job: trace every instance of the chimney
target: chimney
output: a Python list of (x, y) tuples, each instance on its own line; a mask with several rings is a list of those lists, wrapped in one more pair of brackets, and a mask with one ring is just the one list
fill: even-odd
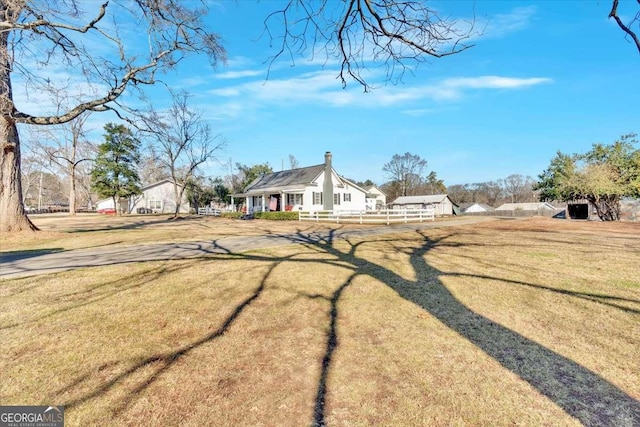
[(327, 151), (325, 154), (324, 181), (323, 188), (323, 210), (328, 211), (333, 210), (333, 193), (332, 170), (332, 153)]

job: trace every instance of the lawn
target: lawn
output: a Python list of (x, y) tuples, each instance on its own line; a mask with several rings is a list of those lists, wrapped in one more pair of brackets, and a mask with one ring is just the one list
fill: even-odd
[[(29, 404), (64, 405), (67, 425), (352, 426), (638, 425), (640, 418), (640, 380), (637, 369), (640, 351), (640, 224), (566, 221), (538, 218), (436, 228), (349, 240), (317, 241), (265, 250), (191, 260), (152, 262), (87, 269), (0, 282), (0, 404)], [(294, 233), (299, 224), (277, 224)], [(123, 240), (136, 228), (120, 228)]]

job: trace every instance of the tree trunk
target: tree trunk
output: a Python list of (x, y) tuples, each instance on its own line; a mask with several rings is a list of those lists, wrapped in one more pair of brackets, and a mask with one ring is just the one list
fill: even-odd
[(173, 183), (174, 189), (175, 210), (174, 214), (173, 219), (177, 219), (179, 216), (180, 209), (181, 203), (182, 193), (183, 192), (178, 189), (178, 184), (174, 177)]
[(72, 166), (70, 174), (70, 179), (69, 202), (69, 216), (76, 216), (76, 196), (75, 173), (75, 167)]
[(71, 155), (69, 161), (69, 177), (70, 181), (69, 198), (69, 216), (76, 216), (76, 171), (77, 165), (76, 161), (77, 145), (77, 137), (74, 132), (73, 136)]
[(21, 180), (20, 161), (20, 147), (18, 131), (13, 115), (15, 108), (13, 101), (10, 74), (11, 65), (9, 61), (8, 42), (8, 32), (3, 32), (0, 36), (0, 144), (1, 148), (0, 153), (0, 234), (4, 233), (29, 230), (34, 231), (39, 229), (29, 220), (24, 208)]

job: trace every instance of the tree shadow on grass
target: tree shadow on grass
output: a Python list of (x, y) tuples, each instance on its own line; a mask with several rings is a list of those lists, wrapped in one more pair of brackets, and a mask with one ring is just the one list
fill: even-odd
[[(232, 259), (241, 259), (272, 262), (271, 267), (252, 294), (242, 301), (224, 321), (219, 328), (190, 343), (161, 354), (151, 355), (76, 397), (64, 402), (65, 406), (72, 408), (103, 395), (117, 387), (132, 382), (136, 383), (114, 410), (116, 414), (123, 411), (177, 361), (187, 356), (195, 349), (214, 341), (227, 331), (239, 316), (262, 294), (267, 280), (277, 265), (283, 262), (311, 262), (337, 266), (353, 271), (350, 278), (339, 286), (330, 296), (307, 294), (307, 298), (323, 298), (329, 303), (329, 324), (314, 403), (312, 425), (326, 426), (326, 404), (335, 352), (339, 345), (338, 331), (340, 299), (358, 275), (369, 276), (385, 284), (406, 300), (419, 306), (529, 384), (583, 424), (590, 426), (625, 426), (640, 425), (640, 403), (598, 374), (555, 352), (469, 309), (445, 287), (439, 278), (455, 274), (439, 271), (426, 262), (425, 255), (436, 246), (456, 246), (463, 250), (465, 245), (447, 241), (448, 236), (432, 239), (421, 233), (422, 244), (416, 248), (404, 248), (399, 245), (395, 249), (406, 252), (417, 280), (408, 280), (388, 268), (358, 256), (357, 249), (374, 239), (351, 244), (345, 235), (348, 246), (345, 250), (335, 245), (336, 231), (312, 234), (302, 233), (285, 236), (292, 243), (300, 243), (322, 255), (316, 259), (272, 256), (268, 254), (248, 253), (232, 253), (221, 246), (220, 250)], [(51, 395), (56, 398), (90, 382), (91, 376), (87, 374), (79, 376), (69, 384)], [(560, 292), (572, 297), (582, 297), (601, 304), (609, 299), (595, 295)], [(543, 291), (552, 291), (548, 287), (514, 281), (513, 285), (530, 285)], [(380, 238), (390, 243), (394, 240), (400, 243), (400, 238)]]
[[(109, 280), (93, 285), (88, 286), (81, 290), (65, 293), (55, 298), (55, 302), (63, 305), (63, 307), (53, 309), (46, 313), (29, 318), (22, 318), (17, 322), (0, 325), (0, 331), (37, 323), (49, 318), (77, 309), (94, 304), (128, 291), (141, 288), (152, 283), (162, 275), (177, 271), (186, 268), (181, 266), (173, 266), (166, 264), (146, 269), (127, 277), (126, 280), (120, 278)], [(24, 292), (32, 290), (38, 287), (38, 285), (22, 286), (22, 282), (19, 283)], [(6, 297), (11, 297), (23, 292), (17, 291)]]
[[(133, 380), (138, 384), (128, 391), (127, 396), (120, 400), (117, 407), (111, 408), (113, 414), (117, 416), (125, 410), (151, 385), (155, 382), (177, 362), (202, 346), (210, 343), (225, 334), (235, 321), (264, 291), (266, 282), (277, 265), (287, 258), (274, 260), (257, 287), (250, 296), (241, 301), (219, 327), (198, 339), (167, 352), (150, 356), (137, 362), (124, 371), (119, 373), (103, 383), (78, 397), (69, 400), (63, 403), (64, 407), (70, 409), (91, 400), (102, 396), (118, 386)], [(80, 376), (66, 386), (56, 391), (50, 396), (58, 399), (60, 395), (71, 391), (77, 387), (81, 387), (92, 378), (88, 373)], [(147, 374), (142, 372), (151, 367), (151, 373)], [(108, 368), (105, 364), (97, 369), (100, 370)], [(135, 378), (141, 374), (144, 378)]]
[[(421, 246), (406, 251), (416, 276), (415, 282), (407, 280), (385, 267), (356, 256), (357, 245), (352, 245), (348, 251), (341, 251), (334, 246), (332, 238), (306, 238), (308, 245), (315, 246), (333, 255), (340, 261), (353, 265), (356, 269), (354, 273), (368, 275), (384, 283), (405, 299), (421, 307), (445, 325), (472, 343), (507, 369), (528, 383), (560, 407), (568, 414), (588, 426), (631, 426), (640, 425), (640, 403), (610, 382), (596, 373), (530, 339), (471, 310), (455, 297), (438, 278), (447, 275), (431, 266), (425, 261), (425, 255), (436, 246), (447, 246), (447, 236), (432, 240), (418, 231), (424, 242)], [(330, 323), (325, 354), (323, 358), (312, 425), (317, 427), (326, 425), (325, 405), (328, 381), (333, 353), (338, 345), (337, 326), (339, 298), (352, 279), (336, 290), (331, 299)], [(304, 240), (305, 236), (298, 236), (298, 240)], [(539, 287), (546, 292), (550, 288)]]

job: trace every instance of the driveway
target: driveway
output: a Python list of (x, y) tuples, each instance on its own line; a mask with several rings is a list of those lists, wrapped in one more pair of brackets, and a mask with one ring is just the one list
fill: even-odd
[(492, 220), (485, 217), (465, 217), (443, 221), (405, 224), (354, 229), (291, 234), (266, 234), (262, 236), (230, 237), (215, 240), (157, 244), (85, 250), (74, 250), (54, 252), (41, 251), (0, 254), (0, 279), (24, 277), (82, 268), (138, 262), (194, 258), (219, 254), (239, 253), (253, 250), (286, 245), (311, 243), (315, 241), (325, 241), (329, 239), (346, 239), (350, 237), (376, 236), (423, 229), (465, 225)]

